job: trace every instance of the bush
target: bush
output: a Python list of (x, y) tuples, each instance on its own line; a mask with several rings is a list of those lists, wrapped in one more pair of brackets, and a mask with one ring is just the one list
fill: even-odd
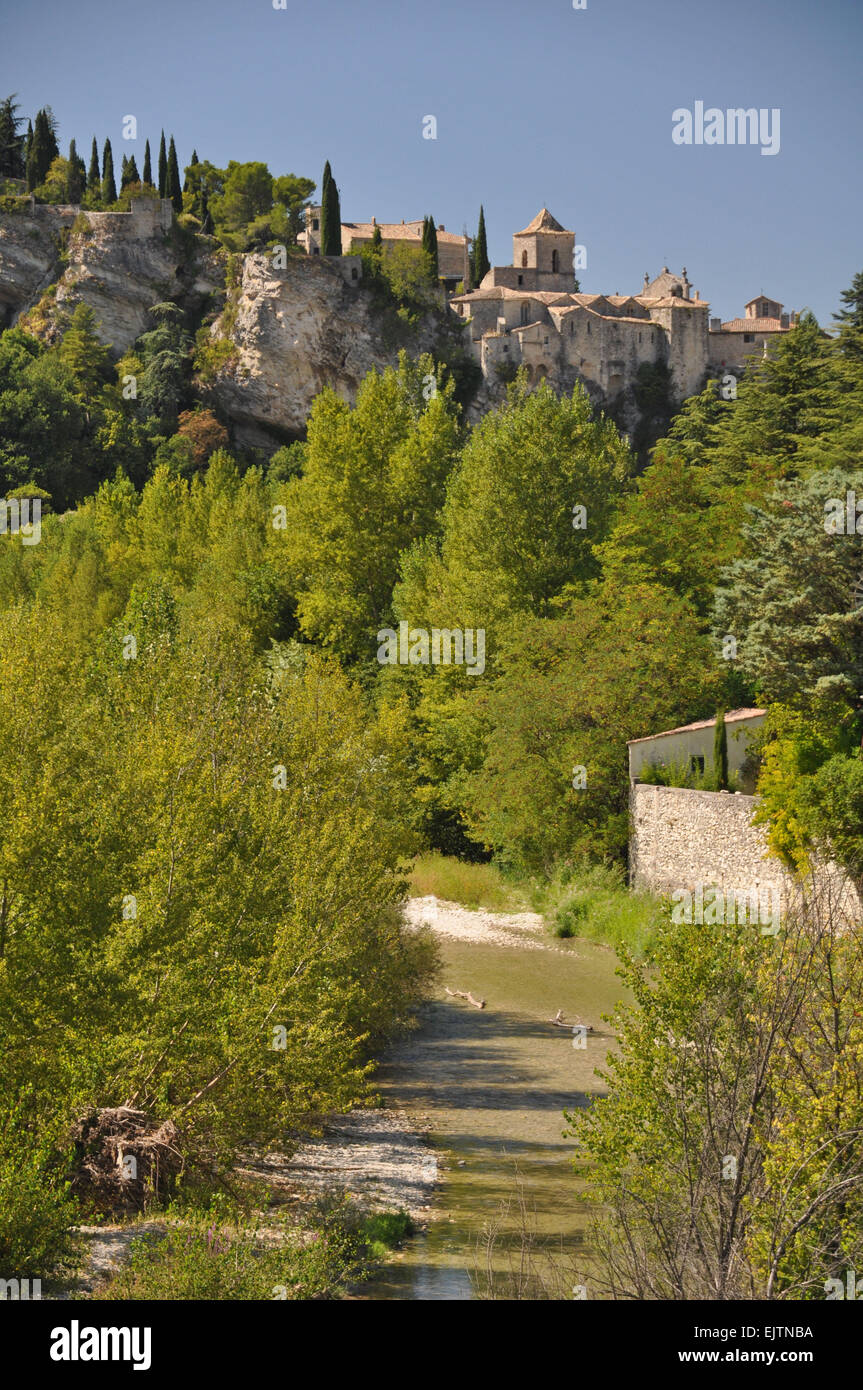
[(7, 1278), (46, 1277), (72, 1263), (76, 1246), (72, 1228), (76, 1215), (76, 1208), (69, 1195), (53, 1145), (50, 1125), (43, 1125), (38, 1139), (31, 1129), (32, 1119), (26, 1115), (26, 1102), (19, 1102), (8, 1109), (0, 1120), (0, 1275)]
[(92, 1296), (98, 1300), (227, 1301), (296, 1300), (337, 1296), (348, 1279), (361, 1278), (363, 1242), (356, 1232), (332, 1223), (326, 1230), (291, 1224), (286, 1217), (270, 1218), (266, 1231), (258, 1225), (239, 1226), (228, 1223), (212, 1209), (170, 1227), (165, 1234), (147, 1234), (132, 1241), (130, 1263)]
[(631, 891), (627, 888), (623, 871), (618, 864), (598, 864), (583, 861), (559, 866), (546, 880), (535, 880), (532, 886), (532, 897), (535, 908), (546, 916), (551, 932), (558, 938), (579, 937), (615, 947), (625, 946), (637, 956), (650, 955), (661, 920), (661, 903), (649, 894)]

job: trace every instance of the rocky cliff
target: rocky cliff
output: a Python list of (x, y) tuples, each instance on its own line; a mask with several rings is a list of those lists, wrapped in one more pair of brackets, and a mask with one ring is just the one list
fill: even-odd
[(363, 284), (358, 258), (289, 257), (285, 269), (275, 269), (270, 255), (250, 254), (238, 261), (235, 281), (226, 293), (226, 259), (213, 242), (183, 231), (173, 220), (169, 203), (141, 198), (128, 213), (90, 213), (74, 207), (34, 206), (0, 214), (0, 328), (20, 321), (27, 330), (54, 342), (64, 315), (82, 301), (94, 310), (101, 339), (120, 357), (151, 324), (146, 311), (161, 300), (177, 300), (189, 313), (190, 324), (207, 323), (217, 352), (199, 388), (231, 426), (236, 443), (272, 451), (280, 442), (303, 433), (314, 397), (327, 385), (350, 401), (368, 370), (396, 363), (401, 345), (414, 355), (431, 349), (452, 333), (461, 338), (457, 319), (446, 329), (446, 311), (432, 312), (413, 328)]
[(5, 328), (26, 315), (23, 326), (50, 339), (55, 338), (59, 316), (82, 301), (94, 310), (101, 338), (119, 357), (145, 329), (152, 326), (146, 315), (150, 306), (164, 299), (188, 300), (190, 294), (205, 298), (223, 288), (224, 268), (220, 258), (185, 241), (157, 201), (143, 200), (128, 213), (83, 213), (75, 207), (36, 206), (0, 216), (0, 322)]
[[(314, 397), (327, 385), (345, 400), (352, 400), (363, 377), (373, 368), (381, 369), (397, 360), (398, 344), (387, 331), (373, 298), (360, 281), (352, 281), (345, 258), (292, 257), (284, 270), (274, 269), (269, 255), (249, 255), (244, 258), (241, 283), (231, 292), (225, 314), (212, 326), (213, 337), (226, 336), (235, 348), (233, 356), (216, 378), (213, 391), (219, 406), (233, 421), (238, 438), (245, 444), (272, 447), (274, 438), (296, 436), (304, 429)], [(410, 344), (412, 356), (429, 349), (435, 342), (435, 324), (431, 321), (419, 327)]]

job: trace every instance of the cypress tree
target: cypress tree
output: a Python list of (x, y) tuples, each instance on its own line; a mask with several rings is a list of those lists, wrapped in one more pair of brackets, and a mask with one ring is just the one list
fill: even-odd
[(423, 221), (422, 248), (429, 258), (429, 275), (433, 282), (437, 283), (439, 272), (436, 229), (433, 217), (429, 215)]
[(92, 142), (90, 162), (87, 178), (87, 191), (95, 196), (101, 196), (101, 185), (99, 167), (99, 154), (96, 138), (94, 135)]
[(121, 189), (125, 186), (128, 181), (128, 157), (124, 154), (122, 159), (121, 172), (121, 184), (120, 182)]
[(186, 168), (182, 191), (185, 193), (190, 191), (189, 190), (188, 168), (197, 165), (199, 161), (196, 150), (193, 149), (190, 165)]
[(321, 224), (321, 254), (338, 256), (342, 254), (340, 201), (337, 186), (332, 176), (328, 160), (325, 166), (322, 185)]
[(85, 166), (77, 153), (76, 142), (72, 138), (69, 148), (66, 199), (69, 204), (76, 205), (80, 203), (84, 188), (85, 174)]
[(42, 108), (36, 115), (32, 138), (29, 143), (27, 162), (27, 183), (29, 192), (43, 183), (52, 162), (59, 152), (56, 139), (56, 128), (50, 108)]
[(483, 206), (481, 204), (477, 233), (473, 243), (471, 259), (471, 277), (473, 288), (478, 287), (490, 268), (490, 262), (488, 257), (486, 231)]
[(143, 168), (143, 183), (146, 185), (152, 185), (152, 179), (151, 158), (149, 140), (145, 141), (145, 148)]
[(174, 207), (175, 212), (180, 213), (183, 208), (180, 178), (174, 139), (172, 134), (170, 141), (167, 162), (167, 173), (165, 189), (165, 197), (170, 198)]
[(122, 182), (123, 188), (129, 184), (136, 184), (141, 181), (134, 154), (128, 159), (124, 178)]
[(117, 201), (117, 193), (114, 172), (112, 149), (109, 137), (105, 142), (103, 149), (101, 200), (109, 205)]
[(716, 717), (714, 741), (714, 772), (715, 790), (728, 790), (728, 745), (724, 711), (720, 711)]
[(377, 251), (382, 251), (382, 234), (379, 224), (375, 223), (371, 239), (371, 245)]
[(166, 197), (167, 163), (166, 149), (165, 142), (164, 131), (162, 129), (158, 159), (158, 191), (160, 197)]

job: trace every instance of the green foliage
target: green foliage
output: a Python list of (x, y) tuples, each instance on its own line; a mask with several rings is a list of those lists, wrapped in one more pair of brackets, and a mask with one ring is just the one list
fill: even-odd
[(420, 897), (433, 895), (441, 899), (473, 908), (484, 908), (490, 911), (519, 911), (525, 907), (524, 891), (503, 876), (499, 867), (493, 863), (474, 863), (432, 851), (419, 856), (414, 862), (410, 877), (410, 891), (412, 896)]
[(283, 1216), (268, 1219), (268, 1234), (261, 1232), (259, 1223), (230, 1223), (217, 1211), (191, 1215), (162, 1234), (140, 1236), (132, 1242), (130, 1263), (96, 1293), (97, 1300), (239, 1301), (302, 1300), (339, 1297), (347, 1282), (363, 1277), (363, 1241), (353, 1228), (333, 1222), (320, 1229), (309, 1223), (298, 1227)]
[(535, 908), (546, 916), (553, 935), (562, 938), (580, 937), (627, 951), (637, 958), (650, 955), (662, 920), (661, 903), (649, 894), (627, 890), (623, 867), (617, 863), (597, 863), (585, 858), (555, 866), (547, 878), (532, 882), (532, 895)]
[[(316, 399), (309, 422), (303, 475), (290, 481), (285, 489), (286, 525), (281, 534), (287, 568), (297, 593), (299, 627), (308, 638), (321, 642), (343, 657), (374, 666), (380, 628), (390, 625), (392, 592), (401, 552), (417, 537), (433, 529), (461, 438), (450, 386), (439, 385), (433, 361), (427, 356), (412, 364), (402, 354), (397, 372), (370, 373), (360, 388), (353, 409), (328, 390)], [(426, 389), (429, 382), (437, 385), (434, 394)]]
[(114, 173), (113, 157), (110, 139), (106, 139), (103, 149), (101, 195), (103, 203), (111, 205), (117, 200), (117, 192)]
[(839, 930), (836, 919), (817, 925), (804, 911), (793, 910), (777, 936), (764, 936), (755, 924), (735, 922), (705, 926), (667, 920), (657, 932), (650, 960), (638, 964), (624, 951), (622, 975), (634, 1002), (620, 1006), (609, 1021), (619, 1043), (600, 1074), (607, 1092), (567, 1118), (579, 1146), (578, 1170), (598, 1213), (591, 1233), (593, 1282), (612, 1299), (824, 1298), (825, 1278), (857, 1265), (861, 1252), (863, 1030), (859, 1021), (859, 991), (863, 983), (863, 944), (858, 931)]
[(335, 181), (332, 176), (329, 161), (326, 161), (321, 186), (321, 225), (320, 230), (321, 254), (325, 256), (338, 256), (342, 255), (341, 214), (339, 194)]
[(60, 1156), (56, 1121), (45, 1106), (32, 1106), (32, 1088), (25, 1088), (17, 1097), (10, 1095), (4, 1085), (0, 1098), (0, 1265), (6, 1278), (46, 1278), (68, 1266), (75, 1258), (76, 1244), (71, 1228), (75, 1220), (75, 1208), (67, 1193)]
[(728, 750), (727, 730), (726, 728), (724, 711), (718, 711), (716, 718), (714, 738), (713, 772), (717, 790), (729, 790)]
[(167, 161), (164, 196), (172, 201), (175, 213), (183, 212), (183, 205), (178, 163), (173, 134), (170, 139)]
[(488, 255), (484, 210), (481, 204), (477, 232), (472, 245), (470, 266), (471, 282), (474, 288), (478, 287), (485, 275), (491, 267)]
[(166, 148), (164, 130), (161, 133), (158, 160), (158, 192), (161, 199), (168, 196), (166, 190), (168, 171), (167, 155)]
[(727, 633), (736, 636), (739, 666), (763, 699), (788, 701), (830, 680), (844, 680), (860, 699), (863, 694), (863, 609), (857, 605), (856, 588), (863, 570), (863, 538), (855, 532), (829, 530), (826, 502), (840, 498), (844, 509), (847, 490), (863, 497), (863, 472), (832, 469), (815, 473), (805, 479), (778, 483), (761, 508), (750, 510), (750, 521), (743, 527), (743, 554), (722, 573), (715, 600), (714, 635), (719, 644)]

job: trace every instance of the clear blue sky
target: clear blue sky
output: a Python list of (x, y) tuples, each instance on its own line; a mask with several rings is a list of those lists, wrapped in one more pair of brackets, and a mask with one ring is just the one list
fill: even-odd
[[(160, 128), (175, 134), (181, 166), (196, 151), (220, 166), (231, 160), (265, 160), (273, 173), (294, 172), (318, 179), (326, 157), (332, 162), (346, 220), (410, 220), (430, 212), (450, 230), (474, 232), (480, 201), (485, 205), (492, 263), (511, 263), (512, 239), (544, 203), (587, 249), (586, 291), (638, 292), (644, 272), (686, 266), (692, 283), (724, 319), (742, 312), (743, 302), (763, 290), (792, 308), (810, 307), (828, 325), (839, 293), (863, 265), (863, 81), (863, 3), (855, 0), (593, 0), (579, 12), (569, 0), (289, 0), (285, 10), (273, 10), (272, 0), (148, 0), (134, 5), (105, 0), (0, 0), (0, 95), (17, 90), (25, 115), (49, 103), (59, 120), (62, 149), (73, 135), (86, 158), (92, 135), (111, 137), (117, 166), (124, 151), (141, 157), (148, 134), (155, 157)], [(775, 157), (762, 156), (758, 147), (675, 146), (670, 113), (697, 100), (716, 107), (781, 108), (781, 150)], [(127, 113), (138, 117), (140, 140), (124, 144), (120, 124)], [(422, 117), (437, 117), (438, 139), (422, 139)]]

